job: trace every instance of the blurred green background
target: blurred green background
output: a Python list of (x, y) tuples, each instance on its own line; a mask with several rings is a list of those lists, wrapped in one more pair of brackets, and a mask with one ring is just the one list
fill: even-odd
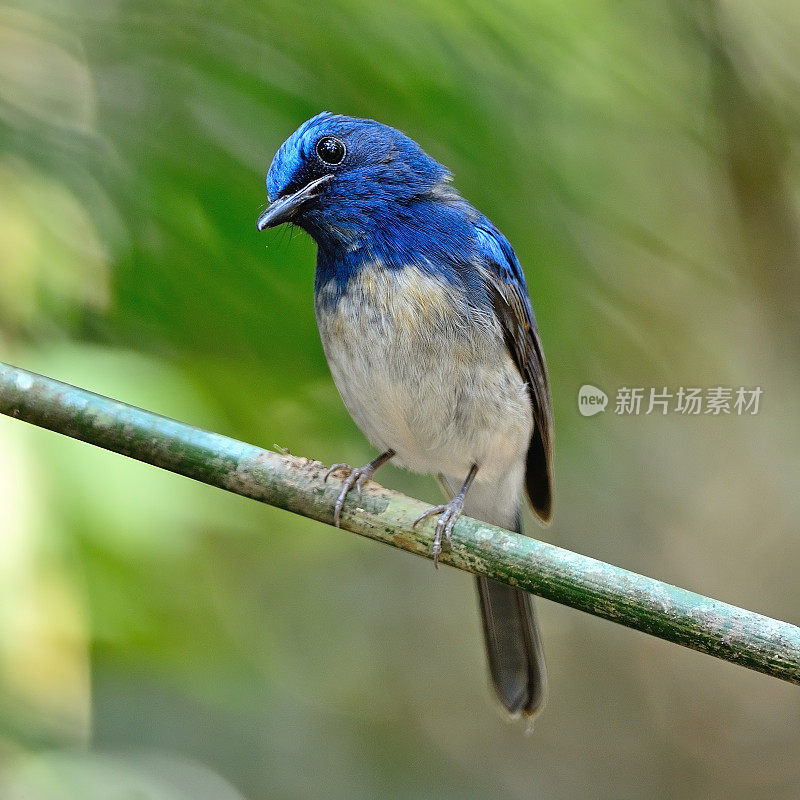
[[(551, 370), (557, 429), (556, 516), (551, 530), (527, 529), (560, 545), (780, 618), (799, 621), (800, 426), (800, 233), (800, 11), (790, 0), (658, 3), (531, 0), (417, 0), (394, 5), (348, 0), (326, 2), (3, 0), (0, 6), (0, 359), (226, 434), (330, 462), (363, 463), (373, 454), (338, 400), (319, 345), (311, 304), (314, 246), (300, 231), (257, 234), (254, 223), (267, 198), (262, 180), (273, 153), (300, 122), (323, 109), (380, 119), (407, 132), (454, 172), (459, 190), (504, 229), (525, 267)], [(471, 581), (465, 575), (201, 485), (7, 419), (0, 419), (0, 798), (11, 800), (213, 798), (790, 798), (800, 797), (800, 690), (540, 600), (551, 680), (550, 705), (530, 735), (500, 717), (488, 689)], [(579, 416), (575, 396), (585, 382), (614, 394), (619, 386), (762, 386), (757, 416)], [(434, 482), (387, 467), (380, 482), (433, 502)]]

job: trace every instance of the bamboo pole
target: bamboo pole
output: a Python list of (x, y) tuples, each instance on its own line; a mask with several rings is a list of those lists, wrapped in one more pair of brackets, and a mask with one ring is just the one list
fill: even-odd
[[(764, 616), (463, 516), (455, 526), (452, 549), (441, 553), (441, 563), (517, 586), (535, 594), (701, 652), (800, 685), (800, 627)], [(167, 418), (0, 362), (0, 413), (37, 425), (191, 478), (331, 525), (339, 481), (322, 483), (325, 467), (316, 461), (273, 452)], [(373, 484), (366, 487), (360, 501), (355, 494), (348, 498), (341, 516), (341, 528), (430, 559), (434, 519), (413, 530), (412, 523), (426, 508), (426, 504)]]

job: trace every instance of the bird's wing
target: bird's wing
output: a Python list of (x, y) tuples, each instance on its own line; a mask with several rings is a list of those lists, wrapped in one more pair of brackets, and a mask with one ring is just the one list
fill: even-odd
[(496, 315), (502, 325), (507, 346), (523, 378), (528, 384), (533, 408), (534, 428), (527, 455), (526, 476), (526, 487), (534, 511), (544, 523), (549, 523), (552, 513), (553, 418), (549, 384), (543, 351), (520, 264), (511, 246), (499, 230), (487, 218), (481, 217), (474, 223), (482, 260), (481, 274)]

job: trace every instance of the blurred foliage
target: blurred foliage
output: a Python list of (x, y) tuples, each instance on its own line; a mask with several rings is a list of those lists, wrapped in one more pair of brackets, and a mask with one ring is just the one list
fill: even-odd
[[(798, 421), (800, 16), (789, 1), (635, 3), (418, 0), (393, 5), (344, 0), (325, 3), (117, 0), (1, 0), (0, 21), (0, 358), (220, 432), (326, 460), (360, 462), (372, 455), (337, 398), (318, 342), (311, 301), (314, 245), (298, 231), (256, 234), (254, 222), (266, 199), (263, 175), (276, 148), (301, 121), (323, 109), (376, 118), (406, 131), (454, 172), (458, 188), (505, 231), (525, 266), (553, 377), (557, 427), (557, 520), (546, 536), (559, 544), (782, 618), (797, 619), (800, 425)], [(492, 710), (469, 580), (381, 547), (8, 420), (0, 424), (0, 798), (306, 797), (793, 798), (800, 796), (800, 700), (796, 689), (542, 602), (551, 675), (551, 706), (528, 737)], [(765, 390), (758, 417), (579, 417), (574, 396), (583, 382), (600, 386), (759, 385)], [(433, 501), (433, 483), (388, 467), (383, 482)]]

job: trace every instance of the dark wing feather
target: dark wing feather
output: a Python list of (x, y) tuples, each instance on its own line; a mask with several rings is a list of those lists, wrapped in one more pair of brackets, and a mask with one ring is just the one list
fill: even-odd
[(526, 487), (533, 509), (542, 522), (549, 523), (552, 516), (553, 419), (549, 384), (544, 356), (520, 264), (511, 246), (499, 230), (487, 218), (481, 217), (474, 223), (483, 263), (482, 275), (490, 301), (502, 326), (508, 348), (523, 378), (528, 383), (533, 409), (534, 429), (528, 450), (526, 472)]

